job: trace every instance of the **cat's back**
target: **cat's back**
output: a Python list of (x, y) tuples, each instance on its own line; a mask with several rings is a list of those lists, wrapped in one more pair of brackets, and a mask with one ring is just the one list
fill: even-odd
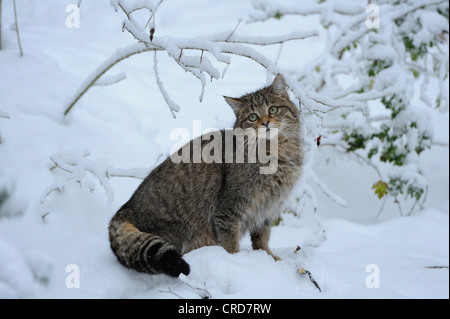
[(200, 161), (197, 160), (196, 147), (200, 146), (200, 153), (207, 143), (202, 137), (198, 137), (182, 147), (176, 154), (186, 156), (183, 161), (178, 157), (171, 155), (151, 172), (140, 185), (129, 201), (124, 205), (140, 212), (136, 217), (139, 225), (143, 228), (148, 228), (148, 225), (156, 225), (161, 220), (170, 220), (175, 225), (177, 220), (181, 225), (185, 222), (198, 223), (200, 219), (205, 219), (212, 207), (223, 182), (223, 165), (219, 162), (206, 163), (200, 156)]

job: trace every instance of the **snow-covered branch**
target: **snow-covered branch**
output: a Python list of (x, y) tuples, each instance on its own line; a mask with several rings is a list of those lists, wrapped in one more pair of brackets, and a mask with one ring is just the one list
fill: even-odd
[(73, 96), (67, 104), (67, 106), (64, 112), (64, 116), (67, 116), (74, 106), (83, 95), (110, 69), (115, 65), (121, 61), (134, 55), (145, 52), (159, 50), (159, 48), (152, 46), (148, 46), (141, 43), (137, 43), (118, 50), (99, 66), (98, 66), (96, 70), (87, 77), (76, 91)]
[[(119, 62), (133, 55), (150, 51), (164, 51), (184, 70), (194, 75), (201, 83), (202, 88), (200, 96), (201, 101), (207, 81), (206, 74), (209, 78), (218, 80), (231, 62), (230, 55), (245, 57), (261, 65), (271, 73), (276, 74), (281, 72), (274, 63), (253, 47), (258, 46), (268, 46), (307, 38), (319, 35), (316, 30), (306, 31), (297, 31), (277, 36), (247, 36), (236, 34), (236, 29), (213, 34), (200, 36), (192, 38), (183, 38), (168, 36), (158, 37), (154, 35), (156, 28), (154, 21), (156, 12), (162, 1), (155, 6), (151, 1), (138, 1), (133, 3), (122, 0), (113, 0), (111, 3), (116, 10), (121, 9), (127, 18), (123, 21), (122, 28), (131, 34), (139, 42), (119, 50), (97, 68), (82, 84), (68, 103), (64, 113), (65, 117), (81, 97), (110, 69)], [(179, 106), (174, 103), (162, 85), (157, 66), (157, 59), (155, 59), (156, 82), (165, 100), (173, 114), (179, 110)], [(295, 80), (291, 79), (288, 84), (296, 96), (301, 100), (310, 98)], [(150, 16), (146, 24), (142, 25), (133, 17), (133, 13), (140, 10), (147, 10)], [(323, 105), (335, 106), (335, 103), (321, 101), (317, 102), (313, 98), (307, 105), (313, 109), (324, 110)], [(217, 64), (225, 63), (225, 69), (220, 72)], [(184, 55), (188, 51), (197, 52), (197, 55)]]
[(104, 76), (96, 81), (94, 85), (99, 86), (107, 86), (118, 83), (119, 82), (123, 80), (127, 77), (125, 72), (121, 72), (119, 73), (114, 75), (108, 76)]
[(94, 161), (89, 158), (90, 152), (86, 152), (81, 155), (65, 154), (55, 154), (50, 159), (52, 163), (49, 169), (52, 171), (57, 170), (64, 172), (65, 177), (62, 181), (60, 180), (46, 189), (41, 198), (41, 204), (43, 204), (49, 195), (56, 191), (59, 192), (64, 189), (64, 185), (68, 182), (73, 181), (89, 189), (91, 193), (95, 191), (95, 184), (91, 178), (94, 177), (100, 184), (103, 188), (108, 201), (111, 205), (114, 197), (113, 191), (109, 181), (110, 177), (134, 178), (142, 180), (146, 177), (151, 169), (149, 168), (135, 168), (123, 169), (114, 167), (101, 162)]

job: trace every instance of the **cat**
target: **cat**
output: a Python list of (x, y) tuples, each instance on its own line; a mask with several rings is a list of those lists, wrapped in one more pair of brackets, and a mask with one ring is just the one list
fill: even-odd
[[(241, 237), (249, 232), (253, 250), (263, 249), (276, 260), (280, 259), (272, 253), (268, 245), (272, 222), (279, 216), (283, 202), (290, 193), (301, 175), (303, 162), (300, 111), (290, 100), (284, 78), (279, 74), (269, 86), (238, 98), (224, 97), (236, 116), (235, 129), (247, 130), (252, 129), (257, 133), (256, 140), (267, 140), (266, 150), (268, 153), (270, 143), (277, 143), (277, 165), (275, 171), (264, 175), (259, 169), (266, 165), (258, 161), (249, 161), (249, 155), (244, 156), (244, 161), (231, 163), (225, 160), (225, 154), (220, 155), (222, 160), (206, 163), (204, 159), (196, 163), (192, 162), (194, 155), (192, 151), (189, 155), (190, 162), (174, 162), (170, 156), (152, 171), (143, 181), (128, 201), (118, 210), (109, 223), (109, 233), (110, 245), (119, 262), (127, 267), (137, 271), (151, 274), (166, 274), (174, 277), (190, 274), (190, 266), (181, 256), (202, 246), (220, 245), (229, 253), (239, 253)], [(247, 150), (252, 143), (250, 137), (240, 141), (235, 135), (231, 151), (235, 153), (243, 149)], [(202, 150), (208, 143), (200, 137), (189, 142), (187, 146), (201, 145)], [(227, 130), (221, 130), (220, 134), (224, 143)], [(269, 136), (270, 130), (278, 132)], [(177, 153), (181, 153), (182, 147)]]

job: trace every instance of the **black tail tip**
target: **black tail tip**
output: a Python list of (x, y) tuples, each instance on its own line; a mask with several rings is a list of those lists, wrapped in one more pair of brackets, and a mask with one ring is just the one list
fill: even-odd
[(162, 269), (162, 272), (173, 277), (177, 278), (180, 274), (189, 275), (190, 271), (189, 263), (186, 263), (179, 253), (175, 251), (167, 251), (162, 257), (160, 261), (160, 265)]

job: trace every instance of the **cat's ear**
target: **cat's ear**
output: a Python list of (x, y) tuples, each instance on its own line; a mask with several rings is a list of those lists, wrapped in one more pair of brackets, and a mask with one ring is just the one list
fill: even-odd
[(242, 109), (243, 105), (243, 101), (237, 98), (233, 98), (225, 96), (224, 97), (225, 101), (228, 103), (236, 115), (236, 116), (238, 115), (240, 110)]
[(284, 77), (280, 74), (278, 74), (275, 78), (271, 86), (270, 87), (269, 92), (272, 94), (279, 95), (284, 97), (288, 97), (287, 88), (287, 86)]

